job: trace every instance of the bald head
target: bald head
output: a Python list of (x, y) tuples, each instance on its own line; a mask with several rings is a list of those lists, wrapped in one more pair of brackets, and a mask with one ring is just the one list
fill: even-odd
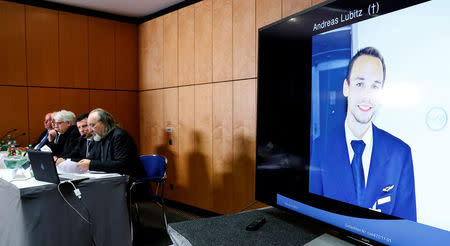
[(52, 130), (53, 128), (52, 122), (53, 118), (52, 117), (52, 113), (48, 113), (45, 115), (44, 122), (44, 127), (48, 130)]

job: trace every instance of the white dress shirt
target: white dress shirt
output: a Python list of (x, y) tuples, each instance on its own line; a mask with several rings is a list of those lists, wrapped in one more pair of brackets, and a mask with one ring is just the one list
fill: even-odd
[(365, 144), (364, 152), (363, 153), (362, 160), (365, 182), (365, 186), (367, 186), (368, 174), (369, 174), (371, 157), (372, 153), (373, 143), (373, 131), (371, 122), (369, 128), (366, 132), (362, 138), (362, 139), (355, 137), (348, 126), (347, 121), (346, 119), (345, 126), (345, 134), (348, 151), (350, 163), (351, 163), (354, 155), (354, 152), (350, 142), (353, 140), (363, 140)]

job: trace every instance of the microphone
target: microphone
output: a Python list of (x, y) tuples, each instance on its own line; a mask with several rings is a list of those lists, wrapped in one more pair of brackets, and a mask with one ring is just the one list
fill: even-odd
[(17, 129), (13, 129), (8, 131), (0, 138), (3, 139), (8, 135), (8, 134), (12, 132), (17, 131)]
[(12, 138), (12, 142), (15, 146), (16, 144), (16, 147), (20, 145), (17, 145), (16, 138), (22, 136), (26, 135), (26, 133), (24, 132), (18, 135), (13, 136)]
[(24, 132), (18, 135), (13, 136), (13, 140), (14, 140), (18, 137), (20, 137), (26, 135), (26, 133)]

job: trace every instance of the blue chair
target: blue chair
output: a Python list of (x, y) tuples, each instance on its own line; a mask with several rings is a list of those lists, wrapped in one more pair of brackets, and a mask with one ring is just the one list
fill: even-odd
[[(167, 220), (165, 210), (164, 199), (164, 195), (165, 185), (167, 177), (166, 173), (167, 167), (167, 160), (165, 157), (158, 155), (142, 155), (140, 159), (146, 171), (147, 175), (145, 178), (138, 179), (131, 184), (129, 191), (130, 197), (130, 219), (133, 219), (132, 212), (132, 192), (134, 187), (139, 184), (146, 183), (156, 183), (157, 186), (155, 191), (151, 197), (152, 200), (157, 202), (161, 206), (163, 219), (164, 228), (167, 232)], [(137, 214), (138, 224), (139, 222), (139, 215), (138, 204), (134, 203), (136, 208)]]

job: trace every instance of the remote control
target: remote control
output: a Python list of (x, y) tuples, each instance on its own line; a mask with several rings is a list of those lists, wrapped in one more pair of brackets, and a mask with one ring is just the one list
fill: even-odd
[(265, 222), (266, 221), (264, 217), (257, 217), (255, 220), (248, 225), (247, 224), (246, 230), (251, 231), (255, 231), (259, 229)]

